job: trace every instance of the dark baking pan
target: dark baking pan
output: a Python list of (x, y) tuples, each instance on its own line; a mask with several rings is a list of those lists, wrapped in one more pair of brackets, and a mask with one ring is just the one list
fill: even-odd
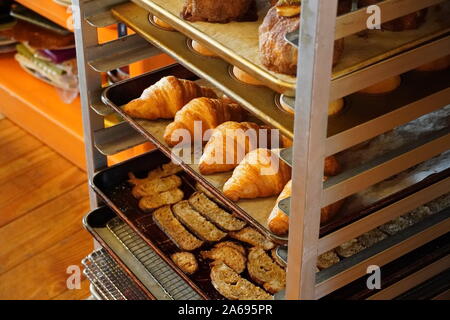
[[(124, 221), (177, 273), (200, 295), (206, 299), (224, 299), (213, 287), (210, 278), (210, 269), (209, 262), (198, 258), (200, 251), (210, 249), (213, 244), (206, 243), (200, 248), (192, 252), (197, 258), (199, 265), (199, 269), (194, 275), (189, 276), (182, 272), (173, 262), (170, 257), (173, 253), (180, 252), (180, 250), (159, 227), (155, 224), (151, 213), (145, 213), (138, 207), (138, 202), (131, 193), (132, 188), (127, 181), (128, 179), (128, 173), (132, 172), (138, 177), (145, 177), (148, 172), (171, 160), (159, 150), (155, 150), (151, 152), (106, 169), (96, 174), (91, 183), (92, 187), (110, 208)], [(195, 192), (195, 187), (196, 180), (192, 175), (187, 172), (182, 172), (178, 174), (182, 179), (183, 183), (181, 188), (185, 194), (185, 199)], [(251, 221), (242, 217), (249, 225), (254, 227)], [(248, 275), (244, 273), (242, 276), (251, 281)], [(225, 211), (233, 212), (225, 206), (224, 206)]]
[[(102, 99), (104, 103), (112, 108), (124, 118), (127, 122), (161, 150), (165, 154), (169, 157), (175, 157), (170, 148), (163, 140), (163, 134), (166, 127), (172, 121), (168, 120), (156, 120), (152, 121), (132, 118), (122, 111), (121, 107), (136, 98), (140, 97), (144, 90), (166, 76), (172, 75), (181, 78), (191, 80), (196, 80), (200, 79), (180, 65), (176, 64), (159, 70), (117, 83), (109, 87), (103, 92)], [(221, 192), (223, 185), (232, 175), (232, 171), (228, 172), (205, 176), (200, 174), (197, 164), (188, 164), (182, 161), (183, 159), (178, 158), (183, 168), (190, 173), (217, 198), (235, 212), (249, 220), (258, 230), (277, 243), (284, 244), (288, 241), (287, 237), (281, 237), (274, 234), (267, 228), (267, 219), (269, 215), (276, 203), (276, 197), (253, 199), (242, 200), (238, 202), (234, 202), (229, 199)]]

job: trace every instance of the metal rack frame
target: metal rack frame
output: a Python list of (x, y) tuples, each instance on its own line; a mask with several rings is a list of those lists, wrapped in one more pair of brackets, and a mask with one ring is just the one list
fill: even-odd
[[(339, 243), (358, 235), (426, 202), (430, 201), (449, 190), (450, 180), (445, 179), (398, 202), (323, 238), (319, 237), (320, 217), (317, 213), (323, 207), (393, 175), (446, 150), (450, 144), (450, 134), (447, 130), (423, 142), (379, 160), (372, 167), (364, 168), (343, 180), (335, 181), (331, 179), (324, 185), (322, 180), (324, 160), (326, 156), (345, 149), (450, 103), (450, 90), (446, 89), (360, 125), (337, 136), (327, 137), (327, 107), (329, 102), (392, 76), (408, 71), (420, 65), (450, 54), (450, 36), (446, 36), (341, 78), (331, 81), (331, 66), (334, 40), (363, 29), (364, 11), (360, 10), (336, 19), (337, 0), (304, 0), (302, 6), (301, 26), (299, 36), (301, 40), (301, 53), (298, 65), (297, 94), (295, 101), (296, 115), (292, 131), (284, 126), (282, 132), (294, 138), (293, 158), (293, 188), (290, 217), (289, 248), (286, 299), (315, 299), (343, 286), (348, 279), (364, 276), (364, 270), (353, 271), (352, 276), (339, 278), (325, 288), (316, 284), (316, 260), (318, 255)], [(99, 71), (106, 71), (158, 54), (159, 50), (149, 44), (137, 34), (99, 46), (96, 28), (119, 22), (110, 11), (115, 6), (128, 1), (122, 0), (74, 0), (75, 27), (87, 161), (88, 177), (92, 178), (95, 172), (106, 166), (106, 155), (110, 155), (144, 142), (126, 123), (107, 129), (103, 128), (103, 116), (111, 112), (102, 105), (100, 98), (102, 90)], [(445, 233), (450, 227), (450, 219), (448, 217), (436, 225), (403, 241), (395, 250), (377, 256), (378, 262), (390, 261)], [(387, 0), (381, 4), (390, 12), (384, 19), (388, 21), (416, 10), (442, 2), (438, 0), (405, 1)], [(183, 63), (195, 73), (206, 78), (214, 78), (214, 74), (194, 65)], [(99, 205), (96, 195), (91, 191), (91, 206), (95, 208)], [(240, 99), (238, 94), (234, 98), (245, 105), (252, 102)], [(344, 23), (356, 17), (355, 23), (350, 26)], [(354, 138), (356, 132), (366, 132), (359, 137)], [(170, 54), (177, 56), (167, 48), (162, 48)], [(426, 105), (426, 111), (421, 110)]]

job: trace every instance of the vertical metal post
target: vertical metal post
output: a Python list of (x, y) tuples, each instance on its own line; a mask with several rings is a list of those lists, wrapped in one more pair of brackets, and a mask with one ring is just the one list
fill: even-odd
[(293, 162), (293, 182), (290, 221), (289, 238), (288, 269), (286, 299), (315, 299), (316, 262), (320, 225), (321, 198), (323, 189), (323, 176), (326, 132), (328, 118), (327, 114), (330, 94), (332, 63), (337, 9), (337, 0), (302, 0), (302, 7), (300, 33), (300, 44), (297, 75), (296, 110), (294, 139)]
[[(93, 99), (93, 95), (98, 93), (101, 88), (101, 75), (88, 66), (89, 56), (89, 48), (95, 47), (98, 43), (98, 38), (97, 29), (89, 25), (84, 18), (84, 4), (91, 0), (73, 0), (73, 14), (77, 53), (78, 72), (79, 76), (82, 114), (86, 155), (88, 180), (90, 180), (97, 170), (106, 166), (106, 157), (100, 154), (95, 147), (94, 142), (93, 132), (104, 127), (104, 119), (95, 113), (90, 106)], [(98, 207), (98, 200), (94, 192), (90, 190), (90, 201), (92, 209)]]

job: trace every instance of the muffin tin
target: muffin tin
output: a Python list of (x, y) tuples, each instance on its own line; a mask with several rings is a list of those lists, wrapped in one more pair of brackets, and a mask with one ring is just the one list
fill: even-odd
[[(253, 76), (278, 93), (291, 96), (295, 95), (296, 78), (291, 76), (281, 74), (270, 71), (260, 63), (258, 45), (258, 29), (269, 8), (267, 0), (257, 0), (258, 14), (259, 19), (254, 22), (232, 22), (225, 24), (198, 22), (192, 23), (181, 18), (180, 14), (185, 1), (173, 0), (133, 0), (133, 2), (143, 7), (187, 36), (197, 41), (231, 64), (235, 65)], [(443, 3), (440, 10), (431, 9), (428, 15), (426, 23), (418, 29), (402, 32), (400, 38), (396, 32), (384, 32), (377, 30), (370, 30), (363, 36), (356, 34), (346, 37), (345, 51), (341, 60), (334, 68), (332, 78), (337, 79), (410, 49), (442, 35), (450, 30), (450, 22), (447, 18), (450, 7), (450, 3)]]

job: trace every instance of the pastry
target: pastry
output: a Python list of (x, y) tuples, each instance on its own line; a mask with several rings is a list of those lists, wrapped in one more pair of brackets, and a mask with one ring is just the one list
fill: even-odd
[(132, 117), (150, 120), (161, 119), (172, 119), (180, 109), (193, 99), (200, 97), (217, 98), (215, 92), (209, 88), (202, 87), (192, 81), (180, 79), (173, 76), (168, 76), (163, 78), (156, 83), (145, 90), (140, 97), (131, 101), (123, 107), (124, 112)]
[(210, 242), (216, 242), (222, 240), (227, 234), (216, 228), (212, 223), (205, 219), (202, 215), (192, 208), (187, 200), (184, 200), (173, 205), (172, 209), (173, 213), (178, 219), (184, 225), (202, 240)]
[(265, 291), (242, 277), (232, 269), (223, 263), (216, 263), (211, 269), (210, 277), (213, 285), (218, 292), (227, 299), (234, 300), (272, 300), (275, 298)]
[[(288, 0), (286, 1), (281, 1), (269, 10), (264, 20), (259, 29), (259, 47), (260, 59), (263, 65), (272, 71), (284, 74), (295, 76), (297, 72), (298, 49), (285, 40), (285, 35), (298, 29), (300, 25), (300, 12), (301, 10), (300, 1), (294, 1)], [(333, 60), (333, 66), (338, 63), (344, 50), (344, 39), (335, 40)], [(349, 0), (345, 0), (342, 5), (340, 2), (338, 15), (351, 10), (351, 6), (347, 5)]]
[(223, 193), (230, 199), (237, 202), (241, 199), (249, 199), (279, 195), (287, 183), (291, 178), (291, 168), (269, 150), (265, 149), (256, 149), (247, 154), (239, 165), (234, 170), (231, 178), (225, 184), (223, 188)]
[(235, 217), (221, 208), (213, 201), (208, 198), (205, 194), (200, 192), (196, 192), (188, 200), (191, 206), (205, 217), (216, 225), (223, 230), (228, 231), (236, 231), (240, 230), (245, 227), (246, 223), (243, 221)]
[[(267, 223), (269, 230), (275, 234), (280, 236), (284, 236), (288, 234), (289, 228), (289, 217), (282, 211), (278, 207), (278, 203), (282, 200), (287, 198), (291, 196), (292, 188), (292, 181), (289, 181), (286, 185), (281, 193), (278, 198), (276, 204), (273, 209), (268, 219)], [(340, 210), (345, 200), (341, 200), (337, 202), (321, 209), (321, 224), (325, 224), (332, 220)]]
[(205, 46), (194, 40), (192, 40), (191, 43), (192, 49), (198, 53), (205, 56), (212, 57), (217, 57), (217, 55), (213, 52), (207, 48)]
[(192, 144), (196, 138), (199, 142), (201, 143), (208, 138), (204, 135), (209, 130), (214, 129), (221, 124), (228, 121), (243, 121), (246, 115), (245, 111), (237, 104), (229, 100), (200, 97), (192, 100), (176, 113), (174, 121), (165, 128), (164, 139), (167, 144), (172, 147), (183, 141), (184, 135), (189, 132), (189, 140)]
[(230, 241), (226, 241), (222, 242), (216, 243), (214, 247), (216, 248), (227, 247), (225, 246), (231, 247), (238, 251), (239, 252), (243, 255), (246, 256), (246, 249), (240, 244), (236, 242)]
[(192, 275), (193, 274), (198, 270), (198, 263), (195, 257), (192, 253), (188, 252), (177, 252), (177, 253), (171, 255), (172, 260), (184, 273)]
[(248, 227), (236, 232), (230, 232), (229, 234), (231, 238), (238, 240), (242, 242), (247, 243), (255, 247), (260, 247), (265, 250), (270, 250), (274, 248), (275, 244), (256, 230), (250, 227)]
[(220, 23), (226, 23), (232, 21), (257, 21), (257, 15), (255, 0), (229, 0), (225, 1), (209, 0), (186, 0), (181, 14), (183, 18), (191, 22), (200, 21)]
[(379, 229), (385, 233), (392, 236), (401, 231), (404, 230), (413, 225), (413, 224), (412, 220), (404, 216), (400, 216), (395, 219), (380, 226)]
[(216, 247), (209, 251), (202, 251), (201, 255), (204, 259), (208, 259), (213, 260), (217, 263), (218, 262), (222, 262), (239, 274), (245, 270), (247, 260), (246, 256), (236, 249), (230, 246), (225, 245), (225, 246)]
[(395, 90), (400, 86), (401, 82), (401, 77), (399, 76), (396, 76), (389, 78), (382, 81), (366, 88), (359, 91), (359, 93), (370, 94), (385, 94), (391, 92)]
[(136, 186), (150, 181), (158, 178), (162, 178), (177, 174), (183, 170), (180, 166), (172, 162), (168, 162), (170, 163), (164, 164), (158, 168), (153, 170), (148, 173), (147, 177), (142, 179), (138, 178), (132, 173), (131, 172), (128, 174), (129, 178), (128, 182), (133, 185)]
[(356, 239), (352, 239), (352, 240), (346, 242), (335, 249), (339, 256), (344, 257), (342, 258), (347, 258), (356, 254), (360, 252), (366, 248)]
[(182, 183), (181, 178), (175, 175), (163, 178), (158, 178), (154, 179), (142, 184), (133, 187), (132, 192), (133, 196), (137, 199), (139, 199), (146, 196), (150, 196), (174, 189), (180, 187)]
[(184, 196), (183, 191), (177, 188), (167, 191), (163, 192), (153, 195), (144, 197), (140, 199), (139, 204), (139, 208), (145, 212), (153, 210), (166, 205), (174, 204), (182, 200)]
[(233, 71), (233, 74), (238, 80), (247, 84), (259, 86), (263, 85), (260, 81), (250, 75), (246, 72), (235, 66), (233, 66), (232, 73)]
[(175, 31), (175, 29), (169, 24), (165, 22), (159, 18), (155, 16), (153, 16), (153, 21), (155, 24), (156, 25), (164, 29), (171, 31)]
[(331, 251), (326, 252), (318, 256), (317, 263), (317, 267), (321, 270), (326, 269), (338, 263), (340, 260), (335, 251), (331, 249)]
[[(419, 11), (411, 13), (402, 17), (383, 23), (381, 27), (385, 30), (398, 32), (400, 31), (418, 29), (424, 22), (425, 24), (428, 9), (426, 8)], [(358, 8), (366, 7), (372, 5), (379, 3), (384, 0), (358, 0)]]
[(370, 231), (365, 233), (358, 237), (358, 241), (365, 247), (368, 248), (383, 240), (387, 238), (387, 235), (378, 229), (374, 229)]
[(284, 289), (286, 285), (286, 271), (277, 264), (262, 248), (255, 247), (250, 249), (248, 257), (247, 267), (250, 277), (256, 282), (262, 285), (264, 289), (270, 293), (274, 294)]
[(252, 122), (237, 122), (229, 121), (220, 125), (214, 130), (210, 139), (206, 145), (199, 161), (199, 170), (201, 174), (207, 175), (220, 172), (225, 172), (233, 170), (242, 160), (247, 153), (259, 147), (270, 148), (273, 134), (272, 130), (265, 126), (261, 126)]
[[(328, 110), (328, 116), (335, 116), (341, 113), (344, 108), (345, 104), (345, 102), (343, 98), (330, 102)], [(285, 103), (284, 99), (279, 100), (281, 108), (292, 115), (295, 115), (295, 109), (294, 109), (289, 105)]]
[(188, 251), (192, 251), (199, 248), (203, 245), (203, 241), (198, 239), (188, 231), (186, 229), (175, 217), (172, 212), (170, 206), (165, 206), (153, 212), (153, 219), (160, 229), (182, 250)]
[(415, 69), (417, 71), (427, 72), (432, 71), (437, 71), (444, 70), (450, 67), (450, 55), (447, 56), (439, 59), (423, 65)]

